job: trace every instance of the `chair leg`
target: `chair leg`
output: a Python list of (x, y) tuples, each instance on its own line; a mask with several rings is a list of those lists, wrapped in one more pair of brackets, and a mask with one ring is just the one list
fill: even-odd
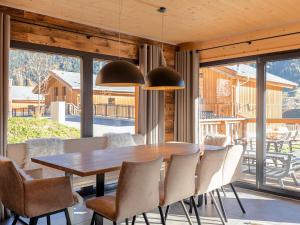
[(212, 202), (213, 200), (213, 205), (214, 205), (219, 216), (223, 225), (225, 225), (225, 222), (221, 213), (219, 207), (216, 202), (214, 195), (210, 192), (209, 194), (210, 194)]
[(47, 225), (51, 225), (51, 219), (49, 214), (47, 217)]
[(14, 218), (12, 225), (16, 225), (18, 221), (19, 217), (18, 215), (15, 215)]
[(71, 219), (70, 218), (68, 209), (67, 208), (65, 209), (64, 210), (66, 220), (66, 224), (69, 225), (71, 225)]
[(224, 207), (223, 202), (221, 198), (219, 190), (218, 189), (216, 190), (219, 201), (219, 202), (221, 209), (222, 213), (224, 217), (225, 222), (228, 222), (226, 212)]
[(143, 213), (143, 215), (146, 225), (150, 225), (149, 221), (148, 220), (146, 213)]
[(233, 191), (236, 198), (241, 209), (244, 214), (246, 213), (246, 212), (243, 206), (237, 193), (233, 185), (234, 184), (230, 184), (231, 188)]
[(222, 185), (221, 189), (223, 193), (224, 197), (227, 197), (227, 195), (224, 187)]
[(167, 219), (170, 207), (169, 204), (166, 208), (165, 215), (165, 222)]
[(187, 210), (183, 201), (182, 199), (180, 202), (186, 216), (190, 225), (194, 225), (193, 224), (191, 220), (190, 216)]
[(94, 211), (90, 225), (94, 225), (95, 223), (95, 213)]
[(125, 220), (126, 225), (129, 225), (129, 221), (127, 217)]
[(30, 218), (29, 225), (37, 225), (38, 219), (37, 217), (33, 217), (35, 218)]
[(189, 213), (192, 214), (193, 212), (193, 210), (192, 201), (190, 197), (189, 202)]
[(166, 225), (166, 223), (163, 213), (162, 207), (159, 206), (158, 209), (159, 207), (160, 218), (161, 216), (161, 221), (162, 225)]
[(205, 193), (204, 195), (205, 205), (207, 205), (207, 194)]
[(198, 225), (201, 225), (200, 217), (199, 216), (197, 207), (196, 203), (193, 196), (192, 198), (191, 196), (193, 206), (194, 208), (195, 213)]
[(134, 225), (136, 220), (136, 216), (134, 216), (132, 220), (132, 223), (130, 224)]
[(113, 225), (117, 225), (117, 223), (115, 222), (113, 222)]

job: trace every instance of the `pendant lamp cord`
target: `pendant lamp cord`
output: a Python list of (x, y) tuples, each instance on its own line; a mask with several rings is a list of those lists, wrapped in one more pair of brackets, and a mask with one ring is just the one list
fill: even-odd
[(118, 38), (118, 42), (119, 46), (118, 51), (118, 56), (120, 60), (120, 54), (121, 56), (120, 52), (121, 42), (121, 18), (123, 6), (123, 0), (119, 0), (119, 12), (118, 27), (119, 33)]
[(165, 18), (165, 14), (166, 8), (162, 7), (158, 10), (162, 15), (162, 21), (161, 26), (162, 24), (161, 31), (161, 62), (163, 66), (166, 66), (166, 61), (164, 57), (164, 34)]

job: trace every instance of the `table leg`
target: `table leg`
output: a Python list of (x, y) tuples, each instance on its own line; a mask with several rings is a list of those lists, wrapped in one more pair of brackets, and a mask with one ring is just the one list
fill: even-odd
[[(69, 207), (68, 209), (70, 217), (71, 222), (73, 225), (74, 219), (74, 211), (73, 207)], [(73, 191), (73, 174), (69, 173), (66, 172), (65, 175), (67, 177), (70, 179), (72, 191)]]
[[(97, 174), (96, 177), (96, 197), (104, 196), (105, 179), (105, 174), (103, 173), (101, 174)], [(103, 217), (102, 217), (98, 215), (97, 214), (95, 219), (96, 225), (103, 225)]]

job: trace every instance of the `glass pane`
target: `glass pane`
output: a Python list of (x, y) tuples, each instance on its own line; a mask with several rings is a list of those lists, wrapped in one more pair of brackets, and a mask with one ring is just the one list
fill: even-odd
[(208, 135), (216, 135), (220, 134), (225, 135), (228, 139), (229, 144), (241, 144), (245, 147), (245, 152), (243, 164), (243, 173), (242, 180), (253, 183), (256, 182), (256, 99), (256, 64), (253, 62), (245, 62), (241, 63), (211, 67), (201, 68), (199, 80), (200, 102), (200, 143), (207, 144), (205, 137)]
[(68, 138), (76, 138), (80, 136), (80, 59), (73, 57), (14, 49), (10, 49), (10, 69), (9, 73), (10, 77), (9, 100), (8, 142), (9, 144), (26, 142), (26, 140), (34, 138), (47, 138), (51, 137)]
[[(116, 87), (98, 86), (94, 85), (93, 96), (93, 105), (94, 109), (93, 124), (93, 128), (94, 136), (101, 136), (106, 133), (128, 133), (135, 134), (135, 104), (136, 100), (134, 87)], [(96, 79), (96, 77), (102, 66), (106, 64), (108, 61), (94, 60), (94, 82)]]
[(269, 62), (266, 65), (267, 90), (266, 93), (266, 148), (265, 147), (266, 154), (264, 174), (265, 176), (265, 184), (268, 185), (298, 191), (300, 190), (299, 182), (300, 172), (300, 108), (299, 99), (300, 93), (299, 89), (300, 75), (300, 59), (291, 59), (293, 60), (288, 60)]

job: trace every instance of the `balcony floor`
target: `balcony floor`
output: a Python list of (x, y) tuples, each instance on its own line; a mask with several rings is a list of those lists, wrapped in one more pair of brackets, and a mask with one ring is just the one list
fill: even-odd
[[(275, 196), (243, 189), (238, 189), (241, 199), (247, 212), (245, 215), (242, 214), (238, 205), (232, 194), (228, 188), (227, 193), (228, 196), (225, 200), (225, 206), (229, 219), (228, 225), (293, 225), (300, 224), (300, 201), (282, 198)], [(201, 221), (203, 225), (208, 225), (221, 224), (210, 202), (207, 206), (204, 206), (200, 209)], [(179, 225), (188, 224), (188, 223), (179, 204), (175, 204), (170, 210), (170, 215), (167, 222), (168, 225)], [(91, 212), (86, 209), (84, 205), (79, 205), (75, 207), (74, 225), (90, 225)], [(156, 210), (147, 214), (151, 224), (160, 224), (159, 215)], [(52, 216), (52, 224), (64, 225), (65, 222), (63, 214)], [(145, 224), (142, 217), (138, 217), (136, 224)], [(40, 219), (39, 225), (46, 224), (45, 219)], [(11, 224), (12, 220), (0, 224), (5, 225)], [(112, 225), (110, 221), (105, 221), (104, 225)], [(196, 220), (194, 216), (192, 216), (193, 223), (196, 225)]]

